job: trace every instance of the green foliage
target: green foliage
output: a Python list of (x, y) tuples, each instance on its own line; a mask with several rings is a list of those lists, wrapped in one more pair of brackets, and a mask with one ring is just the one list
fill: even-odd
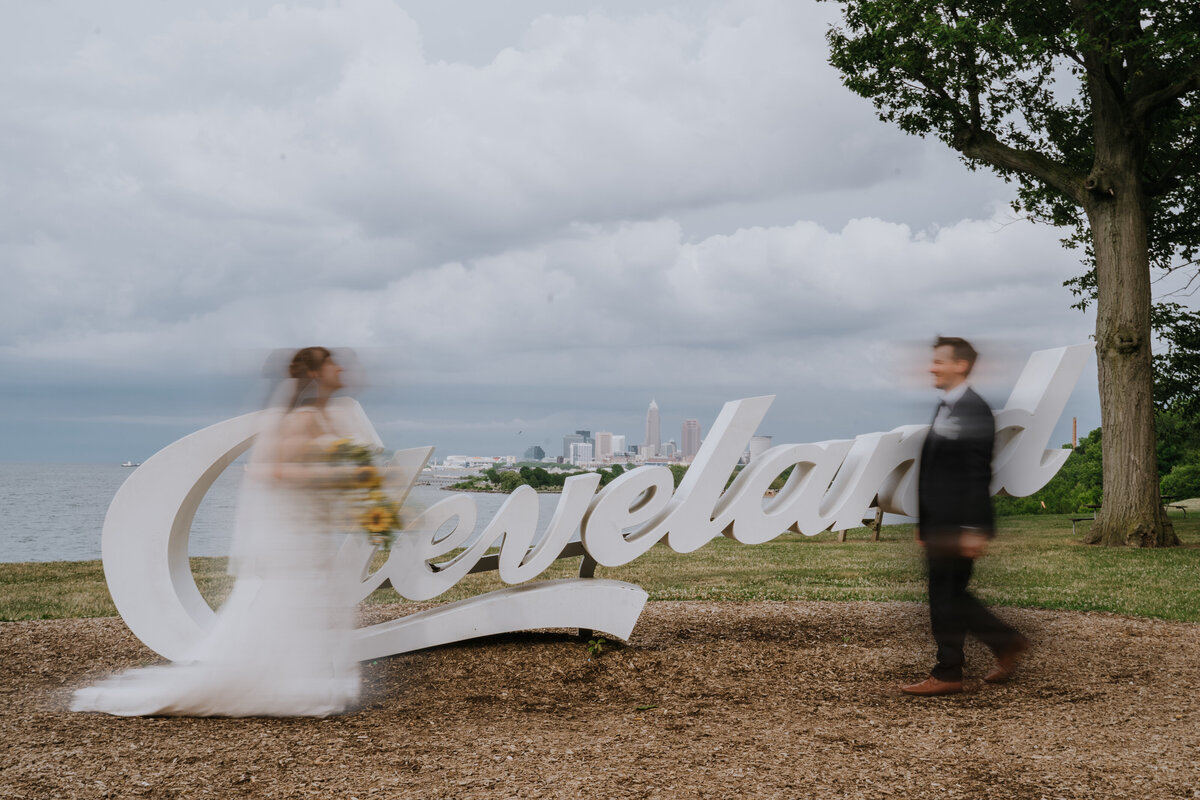
[(1167, 475), (1178, 465), (1189, 460), (1200, 458), (1200, 418), (1187, 416), (1175, 411), (1158, 411), (1155, 418), (1156, 432), (1156, 452), (1159, 475)]
[(1200, 497), (1200, 412), (1193, 398), (1174, 403), (1169, 410), (1161, 410), (1156, 413), (1156, 451), (1159, 473), (1162, 477), (1160, 483), (1160, 490), (1163, 497), (1178, 500)]
[(769, 488), (776, 491), (781, 490), (791, 475), (794, 468), (794, 465), (789, 467), (773, 480)]
[[(567, 479), (577, 475), (589, 474), (585, 469), (568, 472), (551, 472), (541, 466), (526, 464), (515, 470), (490, 468), (483, 470), (479, 476), (474, 476), (451, 486), (458, 489), (511, 492), (520, 486), (525, 485), (540, 491), (550, 491), (561, 490)], [(604, 486), (625, 472), (625, 468), (618, 464), (606, 469), (595, 470), (601, 477), (600, 485)]]
[[(1062, 468), (1043, 489), (1027, 497), (995, 497), (996, 515), (1057, 514), (1074, 514), (1084, 511), (1086, 506), (1102, 503), (1102, 478), (1101, 429), (1095, 429), (1081, 440)], [(1160, 412), (1157, 417), (1159, 471), (1164, 477), (1161, 482), (1161, 491), (1164, 497), (1187, 499), (1200, 497), (1200, 432), (1195, 425), (1173, 414)]]
[(605, 486), (625, 471), (618, 465), (614, 465), (611, 469), (608, 470), (602, 469), (595, 470), (601, 475), (601, 487)]
[(1180, 499), (1188, 499), (1200, 497), (1200, 454), (1193, 454), (1195, 460), (1175, 466), (1161, 481), (1162, 494), (1165, 498)]
[(598, 658), (604, 651), (604, 646), (608, 641), (602, 637), (596, 637), (596, 638), (589, 640), (587, 644), (587, 651), (590, 658)]
[(1169, 411), (1195, 422), (1200, 416), (1200, 395), (1196, 394), (1200, 386), (1200, 312), (1189, 311), (1178, 303), (1159, 303), (1153, 309), (1152, 322), (1159, 338), (1166, 346), (1166, 351), (1154, 354), (1154, 397), (1156, 407), (1162, 411)]
[(518, 473), (522, 484), (530, 486), (535, 489), (552, 486), (561, 486), (563, 482), (540, 466), (531, 467), (527, 466), (521, 466)]
[(1034, 514), (1077, 514), (1090, 504), (1100, 504), (1102, 495), (1101, 429), (1095, 429), (1078, 443), (1077, 447), (1057, 474), (1041, 490), (1027, 497), (998, 496), (994, 500), (996, 514), (1000, 516)]
[(499, 488), (505, 493), (510, 493), (523, 483), (522, 477), (518, 472), (510, 471), (500, 472)]
[(677, 489), (687, 471), (688, 467), (687, 465), (679, 464), (670, 464), (668, 466), (672, 474), (675, 488), (676, 486)]

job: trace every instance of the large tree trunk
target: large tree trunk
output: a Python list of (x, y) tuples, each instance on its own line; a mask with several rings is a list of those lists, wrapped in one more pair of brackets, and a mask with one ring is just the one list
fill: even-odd
[(1092, 198), (1087, 207), (1095, 253), (1098, 287), (1096, 332), (1102, 424), (1103, 504), (1085, 542), (1113, 546), (1161, 547), (1179, 545), (1179, 541), (1161, 503), (1156, 459), (1150, 324), (1151, 293), (1147, 243), (1146, 215), (1138, 175), (1128, 158), (1106, 164), (1107, 169), (1095, 171), (1087, 184)]

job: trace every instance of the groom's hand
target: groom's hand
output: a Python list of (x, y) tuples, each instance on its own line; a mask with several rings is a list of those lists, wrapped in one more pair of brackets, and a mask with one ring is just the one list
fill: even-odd
[(982, 556), (986, 548), (988, 539), (984, 534), (973, 531), (966, 531), (960, 534), (959, 543), (959, 548), (961, 556), (972, 559)]

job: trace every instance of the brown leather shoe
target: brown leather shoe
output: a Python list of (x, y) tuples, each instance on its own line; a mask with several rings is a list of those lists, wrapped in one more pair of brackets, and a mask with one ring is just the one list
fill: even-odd
[(955, 694), (963, 692), (963, 681), (943, 681), (931, 676), (919, 683), (901, 687), (901, 691), (907, 694), (917, 696), (937, 696)]
[(985, 676), (983, 680), (990, 683), (1003, 683), (1009, 680), (1021, 659), (1030, 646), (1027, 639), (1021, 637), (1007, 648), (996, 654), (997, 664), (995, 668)]

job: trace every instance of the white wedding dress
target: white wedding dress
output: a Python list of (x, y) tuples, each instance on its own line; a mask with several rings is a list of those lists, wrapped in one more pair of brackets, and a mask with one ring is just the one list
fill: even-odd
[[(229, 597), (216, 613), (213, 625), (185, 659), (168, 664), (131, 670), (77, 691), (70, 709), (128, 716), (155, 715), (214, 716), (322, 716), (344, 712), (358, 700), (359, 667), (351, 651), (355, 607), (351, 596), (360, 575), (347, 574), (348, 567), (337, 567), (337, 553), (347, 534), (344, 509), (339, 509), (338, 493), (279, 482), (265, 454), (273, 448), (272, 434), (283, 420), (279, 412), (265, 412), (266, 422), (258, 437), (239, 500), (230, 570), (237, 578)], [(330, 401), (324, 412), (302, 407), (289, 414), (316, 414), (321, 435), (315, 443), (346, 437), (377, 447), (382, 444), (357, 402), (341, 397)]]

